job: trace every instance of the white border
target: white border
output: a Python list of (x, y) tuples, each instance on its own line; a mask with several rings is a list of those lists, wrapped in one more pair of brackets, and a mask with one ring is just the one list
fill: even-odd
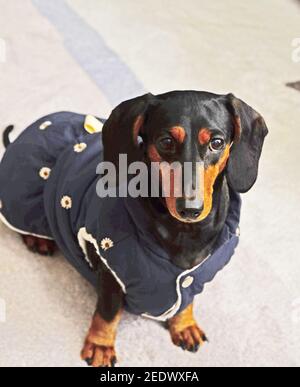
[(43, 239), (52, 240), (53, 240), (53, 238), (46, 236), (41, 235), (27, 232), (14, 227), (14, 226), (9, 223), (2, 213), (0, 213), (0, 219), (3, 223), (6, 226), (10, 229), (20, 234), (24, 235), (28, 235), (39, 238)]

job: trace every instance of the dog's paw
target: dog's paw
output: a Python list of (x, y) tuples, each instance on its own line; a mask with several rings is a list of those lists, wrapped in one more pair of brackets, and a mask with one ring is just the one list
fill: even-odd
[(86, 340), (84, 347), (81, 353), (81, 357), (89, 366), (96, 367), (115, 367), (116, 363), (117, 363), (117, 359), (114, 347), (99, 346), (90, 342)]
[(40, 238), (28, 235), (22, 235), (22, 238), (24, 243), (27, 247), (29, 251), (43, 255), (48, 256), (53, 256), (55, 252), (57, 249), (57, 247), (54, 241)]
[(208, 341), (208, 340), (204, 332), (199, 328), (197, 324), (195, 324), (181, 330), (173, 329), (170, 330), (172, 340), (175, 345), (180, 347), (184, 350), (190, 351), (191, 352), (196, 353), (203, 344)]

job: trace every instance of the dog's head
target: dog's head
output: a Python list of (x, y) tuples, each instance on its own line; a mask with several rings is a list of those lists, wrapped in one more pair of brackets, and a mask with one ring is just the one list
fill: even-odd
[[(127, 154), (129, 163), (136, 161), (155, 162), (161, 164), (177, 162), (181, 164), (191, 163), (193, 172), (190, 177), (190, 181), (183, 180), (192, 187), (197, 187), (196, 181), (200, 175), (203, 182), (203, 188), (193, 197), (187, 197), (184, 193), (181, 198), (174, 195), (176, 184), (182, 184), (182, 176), (180, 176), (180, 182), (176, 181), (176, 174), (171, 174), (171, 193), (165, 200), (166, 206), (173, 217), (182, 222), (198, 222), (206, 218), (212, 210), (214, 186), (219, 175), (226, 173), (227, 181), (231, 188), (237, 192), (245, 193), (253, 186), (257, 178), (259, 161), (263, 145), (264, 139), (268, 132), (264, 119), (253, 109), (245, 103), (231, 94), (227, 95), (217, 95), (205, 92), (189, 91), (178, 91), (155, 96), (151, 94), (147, 94), (122, 103), (113, 111), (103, 128), (104, 159), (113, 163), (118, 167), (119, 154)], [(165, 170), (161, 167), (160, 172), (162, 178)]]

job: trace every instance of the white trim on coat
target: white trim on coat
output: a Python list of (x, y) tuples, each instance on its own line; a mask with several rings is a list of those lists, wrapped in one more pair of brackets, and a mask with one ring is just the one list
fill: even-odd
[(43, 239), (52, 240), (53, 240), (53, 238), (46, 236), (41, 235), (32, 233), (25, 231), (19, 229), (10, 224), (7, 219), (6, 219), (2, 213), (0, 213), (0, 219), (4, 225), (8, 227), (10, 229), (22, 235), (27, 235)]

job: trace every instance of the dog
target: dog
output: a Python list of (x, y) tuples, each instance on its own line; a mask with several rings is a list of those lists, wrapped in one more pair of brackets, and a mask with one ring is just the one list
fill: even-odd
[[(238, 244), (241, 203), (240, 193), (248, 192), (256, 181), (261, 153), (268, 130), (262, 115), (232, 94), (220, 95), (197, 91), (176, 91), (158, 95), (148, 94), (123, 102), (113, 110), (108, 120), (67, 112), (56, 113), (40, 119), (28, 128), (12, 143), (8, 140), (12, 127), (7, 128), (3, 137), (7, 149), (0, 165), (0, 218), (7, 226), (20, 233), (29, 250), (51, 256), (58, 248), (78, 271), (96, 287), (98, 296), (97, 307), (80, 356), (88, 365), (96, 367), (114, 367), (117, 361), (115, 344), (118, 326), (124, 310), (160, 321), (166, 321), (174, 345), (195, 353), (208, 339), (194, 319), (193, 304), (195, 295), (201, 293), (204, 287), (230, 260)], [(123, 196), (100, 198), (96, 195), (97, 176), (96, 171), (99, 163), (105, 162), (119, 170), (120, 155), (127, 155), (128, 166), (137, 161), (143, 162), (149, 170), (152, 164), (158, 165), (159, 193), (156, 197), (133, 197)], [(163, 196), (165, 168), (160, 166), (175, 163), (192, 165), (192, 172), (186, 184), (195, 189), (199, 175), (204, 186), (193, 195), (174, 196), (175, 188), (182, 183), (171, 173), (169, 194)]]

